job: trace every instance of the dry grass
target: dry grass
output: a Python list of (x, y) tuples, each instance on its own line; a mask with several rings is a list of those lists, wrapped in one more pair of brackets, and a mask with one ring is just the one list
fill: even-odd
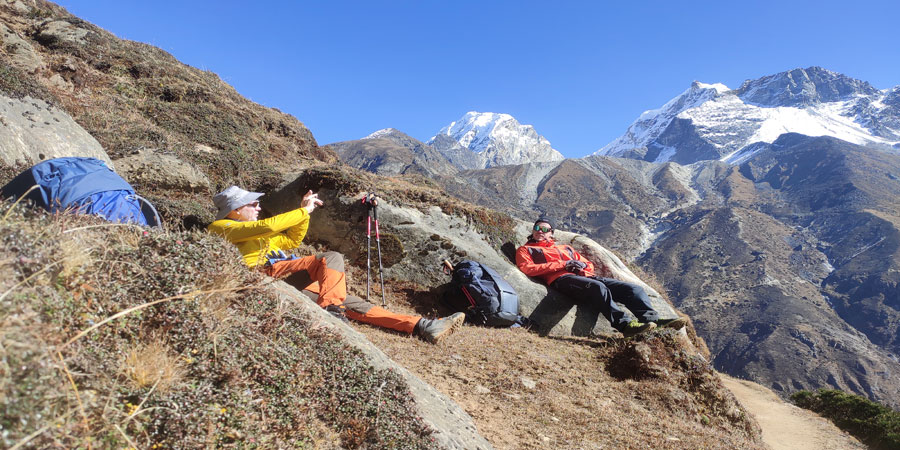
[[(44, 214), (0, 200), (0, 211), (11, 213), (0, 224), (0, 245), (10, 251), (2, 260), (0, 325), (0, 448), (190, 448), (231, 446), (265, 448), (355, 448), (429, 447), (429, 432), (410, 405), (408, 389), (395, 374), (372, 369), (361, 355), (314, 327), (262, 286), (263, 277), (246, 269), (233, 245), (206, 233), (143, 231), (102, 223), (95, 218)], [(388, 399), (358, 394), (372, 391), (383, 385)], [(343, 383), (326, 383), (339, 378)]]
[(129, 351), (122, 364), (122, 372), (128, 379), (134, 383), (136, 389), (148, 387), (155, 387), (156, 392), (164, 393), (181, 381), (186, 373), (182, 359), (190, 361), (188, 356), (182, 357), (176, 354), (162, 338), (155, 338), (144, 344), (140, 344)]
[(94, 260), (91, 247), (94, 243), (87, 237), (95, 235), (85, 233), (85, 234), (66, 235), (59, 243), (60, 251), (62, 258), (60, 276), (64, 278), (68, 278), (94, 264)]

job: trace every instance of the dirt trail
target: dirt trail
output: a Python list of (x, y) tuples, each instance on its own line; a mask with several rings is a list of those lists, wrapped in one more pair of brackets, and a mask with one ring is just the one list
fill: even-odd
[(772, 391), (758, 384), (720, 374), (725, 385), (757, 420), (762, 430), (763, 441), (775, 450), (828, 450), (865, 449), (866, 447), (853, 437), (837, 428), (834, 424), (810, 411), (795, 406), (781, 399)]

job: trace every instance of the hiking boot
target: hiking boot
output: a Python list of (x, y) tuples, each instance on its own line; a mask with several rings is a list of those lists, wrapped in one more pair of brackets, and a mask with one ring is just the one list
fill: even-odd
[(626, 337), (630, 337), (642, 334), (647, 332), (656, 328), (656, 324), (652, 322), (642, 323), (636, 320), (632, 320), (631, 322), (621, 329), (619, 331)]
[(346, 323), (349, 323), (349, 319), (346, 317), (345, 313), (346, 307), (343, 305), (329, 305), (324, 308), (328, 313)]
[(458, 312), (444, 318), (434, 319), (420, 319), (415, 328), (416, 333), (423, 339), (431, 343), (436, 343), (444, 337), (452, 333), (462, 325), (465, 319), (465, 313)]
[(662, 328), (672, 328), (677, 330), (682, 328), (686, 326), (687, 321), (683, 318), (678, 318), (666, 319), (662, 319), (655, 321), (656, 326)]

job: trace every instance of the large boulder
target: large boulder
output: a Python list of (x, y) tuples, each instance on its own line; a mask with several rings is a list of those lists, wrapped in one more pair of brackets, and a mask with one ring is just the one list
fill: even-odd
[[(314, 301), (283, 281), (277, 281), (269, 288), (280, 297), (293, 304), (308, 315), (317, 328), (329, 330), (338, 336), (347, 344), (361, 351), (372, 366), (379, 369), (392, 371), (406, 381), (417, 407), (418, 413), (423, 420), (434, 432), (433, 436), (438, 448), (472, 450), (493, 448), (489, 442), (479, 434), (471, 416), (448, 397), (426, 383), (403, 367), (392, 360), (363, 336), (349, 325), (343, 323), (316, 305)], [(423, 342), (422, 345), (431, 345)]]
[(71, 156), (93, 157), (102, 160), (112, 166), (109, 156), (98, 142), (63, 110), (53, 106), (42, 100), (38, 100), (27, 96), (21, 99), (10, 98), (0, 92), (0, 161), (6, 165), (32, 165), (46, 159)]
[(87, 43), (86, 38), (90, 32), (90, 30), (80, 27), (66, 20), (51, 20), (40, 24), (37, 32), (34, 38), (41, 44), (51, 48), (55, 48), (68, 45), (73, 46), (83, 45)]
[[(445, 213), (439, 206), (423, 207), (405, 206), (382, 200), (378, 208), (385, 276), (391, 279), (411, 282), (439, 296), (439, 287), (450, 280), (440, 269), (441, 260), (447, 259), (454, 262), (464, 259), (476, 260), (493, 268), (513, 286), (519, 295), (520, 312), (540, 324), (541, 332), (556, 335), (586, 335), (592, 333), (613, 333), (612, 327), (599, 314), (599, 309), (594, 305), (575, 302), (521, 273), (514, 263), (514, 248), (526, 240), (530, 224), (520, 221), (515, 242), (508, 242), (500, 248), (490, 245), (489, 240), (467, 219)], [(341, 195), (333, 190), (324, 188), (317, 191), (326, 204), (314, 212), (307, 235), (309, 240), (326, 244), (329, 248), (343, 253), (348, 261), (364, 264), (366, 256), (366, 208), (361, 204), (362, 192), (355, 196)], [(609, 267), (615, 278), (640, 284), (647, 290), (655, 306), (664, 317), (677, 317), (676, 312), (656, 291), (636, 277), (616, 256), (592, 240), (574, 233), (556, 232), (559, 242), (569, 243), (585, 256)], [(302, 196), (311, 186), (300, 185), (310, 181), (299, 175), (295, 180), (261, 199), (266, 210), (274, 214), (298, 208)]]
[(137, 188), (147, 188), (171, 190), (182, 192), (204, 192), (209, 190), (210, 182), (208, 178), (194, 166), (170, 154), (163, 153), (152, 149), (142, 149), (136, 153), (117, 160), (116, 165), (117, 171), (128, 181)]

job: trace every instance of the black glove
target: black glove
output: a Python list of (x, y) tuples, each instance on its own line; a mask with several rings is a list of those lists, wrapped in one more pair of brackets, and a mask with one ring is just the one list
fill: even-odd
[(587, 264), (581, 261), (575, 260), (568, 260), (565, 265), (565, 270), (575, 273), (582, 271), (587, 267)]

